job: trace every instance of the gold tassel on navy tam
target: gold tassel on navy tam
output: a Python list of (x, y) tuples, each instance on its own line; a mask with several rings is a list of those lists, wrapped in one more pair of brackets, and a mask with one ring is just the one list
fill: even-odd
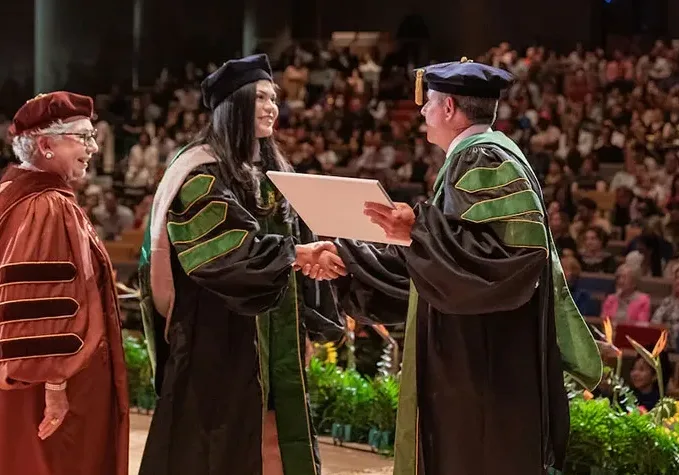
[(424, 69), (418, 69), (416, 72), (415, 95), (415, 101), (417, 105), (423, 105), (423, 83)]

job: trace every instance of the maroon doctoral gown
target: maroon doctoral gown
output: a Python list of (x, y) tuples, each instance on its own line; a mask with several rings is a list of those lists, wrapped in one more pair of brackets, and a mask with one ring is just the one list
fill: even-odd
[[(58, 177), (49, 173), (10, 168), (0, 182), (0, 421), (0, 475), (127, 475), (129, 426), (127, 386), (119, 314), (111, 264), (104, 248), (85, 214), (77, 204), (72, 189)], [(69, 411), (62, 424), (51, 437), (41, 440), (38, 436), (38, 427), (44, 416), (45, 402), (44, 383), (66, 380)]]

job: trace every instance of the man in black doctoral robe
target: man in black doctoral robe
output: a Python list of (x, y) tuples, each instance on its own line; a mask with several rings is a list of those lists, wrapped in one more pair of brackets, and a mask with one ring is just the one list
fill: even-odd
[[(436, 180), (435, 197), (415, 210), (399, 202), (394, 210), (377, 204), (366, 204), (366, 213), (383, 228), (388, 237), (412, 242), (409, 247), (390, 246), (382, 247), (346, 240), (335, 241), (337, 250), (352, 277), (336, 281), (348, 314), (383, 323), (402, 323), (406, 314), (404, 302), (409, 300), (395, 451), (395, 475), (541, 475), (562, 469), (569, 431), (568, 404), (563, 384), (563, 371), (567, 371), (588, 388), (595, 388), (601, 378), (602, 366), (596, 343), (571, 298), (547, 224), (547, 214), (539, 184), (520, 149), (502, 133), (492, 131), (499, 95), (512, 79), (507, 72), (463, 59), (459, 62), (433, 65), (416, 72), (418, 103), (422, 104), (422, 82), (428, 81), (428, 101), (421, 111), (427, 122), (427, 139), (447, 151), (447, 159)], [(304, 269), (314, 277), (314, 269)]]

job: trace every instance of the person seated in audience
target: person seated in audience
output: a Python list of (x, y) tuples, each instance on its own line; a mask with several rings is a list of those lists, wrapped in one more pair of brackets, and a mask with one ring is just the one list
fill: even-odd
[(667, 193), (664, 187), (657, 183), (654, 176), (650, 173), (645, 165), (642, 165), (643, 171), (638, 174), (636, 185), (633, 189), (634, 195), (641, 199), (650, 200), (660, 208), (667, 202)]
[(662, 219), (662, 236), (670, 243), (674, 250), (679, 250), (679, 200), (671, 200), (667, 206), (667, 214)]
[(602, 218), (598, 213), (598, 207), (595, 201), (589, 198), (582, 198), (578, 203), (578, 210), (570, 230), (571, 235), (579, 245), (583, 244), (586, 232), (588, 228), (595, 227), (602, 229), (606, 235), (610, 234), (611, 230), (610, 222)]
[(568, 177), (562, 160), (554, 158), (549, 163), (549, 169), (544, 179), (543, 194), (546, 201), (550, 201), (556, 199), (559, 191), (568, 185)]
[(632, 222), (631, 214), (634, 195), (629, 187), (620, 186), (615, 191), (615, 204), (613, 209), (611, 212), (611, 225), (618, 228), (622, 231), (621, 239), (626, 239), (625, 233), (626, 227)]
[(605, 248), (607, 241), (607, 236), (601, 228), (593, 226), (585, 230), (583, 245), (579, 250), (581, 264), (583, 272), (593, 272), (614, 273), (616, 268), (615, 258)]
[[(633, 392), (637, 399), (638, 405), (648, 411), (652, 410), (660, 400), (660, 392), (656, 370), (650, 366), (641, 356), (637, 356), (630, 372), (630, 380)], [(664, 350), (660, 355), (660, 363), (665, 388), (669, 387), (672, 366), (667, 353)], [(653, 347), (648, 347), (648, 351), (652, 351)]]
[(575, 178), (571, 186), (572, 193), (575, 194), (579, 191), (606, 191), (606, 183), (599, 173), (599, 166), (595, 154), (591, 154), (583, 160), (578, 174)]
[(648, 220), (640, 235), (636, 237), (631, 241), (626, 250), (626, 262), (639, 266), (641, 270), (641, 277), (662, 277), (663, 273), (664, 264), (672, 258), (673, 254), (673, 249), (670, 243), (663, 238), (660, 220), (652, 218)]
[(607, 296), (603, 304), (602, 309), (601, 317), (609, 317), (616, 322), (649, 322), (650, 318), (651, 304), (650, 296), (637, 290), (638, 283), (640, 276), (639, 268), (626, 264), (621, 264), (616, 271), (616, 292)]
[(93, 215), (100, 226), (102, 231), (102, 239), (107, 240), (116, 240), (125, 230), (132, 229), (135, 220), (134, 214), (129, 208), (118, 203), (118, 199), (114, 191), (109, 190), (104, 193), (104, 202), (92, 210)]
[(637, 157), (639, 153), (638, 146), (634, 148), (628, 147), (625, 148), (624, 168), (615, 174), (610, 184), (610, 189), (613, 191), (620, 187), (624, 187), (632, 189), (636, 186), (638, 173), (639, 171), (637, 167), (638, 162)]
[(581, 272), (581, 268), (580, 264), (576, 258), (570, 255), (567, 255), (561, 258), (562, 267), (568, 284), (569, 290), (578, 309), (583, 316), (595, 316), (599, 313), (596, 303), (592, 298), (589, 292), (579, 286), (579, 279)]
[[(574, 239), (570, 235), (568, 231), (569, 227), (569, 221), (567, 213), (558, 211), (553, 212), (549, 212), (549, 226), (556, 246), (560, 256), (568, 254), (571, 255), (578, 255), (577, 246)], [(558, 207), (558, 202), (551, 202), (556, 204)]]
[(652, 321), (653, 323), (666, 325), (669, 329), (668, 348), (676, 351), (679, 347), (679, 269), (675, 269), (675, 273), (673, 277), (673, 282), (672, 293), (668, 296), (664, 298), (659, 306), (653, 314)]
[(156, 180), (156, 176), (159, 163), (159, 153), (157, 147), (151, 143), (151, 138), (147, 132), (142, 132), (139, 136), (139, 142), (131, 148), (128, 158), (128, 168), (125, 174), (125, 185), (129, 187), (136, 187), (141, 188), (148, 187), (152, 187)]

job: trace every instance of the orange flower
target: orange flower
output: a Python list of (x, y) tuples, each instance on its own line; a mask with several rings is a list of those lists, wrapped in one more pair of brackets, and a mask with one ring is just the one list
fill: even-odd
[(611, 321), (610, 316), (605, 316), (603, 319), (603, 325), (604, 331), (606, 342), (612, 345), (613, 343), (613, 330)]
[(665, 348), (667, 344), (668, 338), (668, 330), (666, 329), (662, 331), (662, 332), (652, 352), (652, 355), (654, 358), (659, 356)]
[(381, 325), (373, 325), (373, 327), (379, 334), (385, 338), (388, 338), (390, 334), (389, 335), (389, 331), (384, 327), (386, 326), (379, 324)]

